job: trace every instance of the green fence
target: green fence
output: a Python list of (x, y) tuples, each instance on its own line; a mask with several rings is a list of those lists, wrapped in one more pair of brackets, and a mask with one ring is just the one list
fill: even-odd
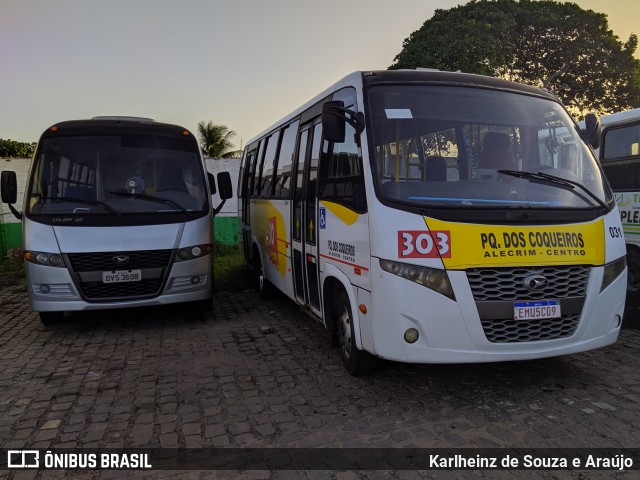
[(22, 236), (21, 227), (21, 223), (0, 223), (0, 259), (4, 257), (10, 249), (21, 247)]

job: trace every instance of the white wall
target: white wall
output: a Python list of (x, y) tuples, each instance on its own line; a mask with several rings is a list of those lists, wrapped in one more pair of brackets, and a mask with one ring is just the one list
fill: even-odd
[[(237, 216), (237, 189), (241, 158), (221, 158), (217, 159), (213, 158), (205, 158), (206, 169), (215, 176), (220, 172), (227, 171), (230, 173), (233, 190), (233, 197), (227, 201), (218, 215), (219, 216)], [(213, 206), (216, 207), (221, 202), (217, 192), (213, 200)]]

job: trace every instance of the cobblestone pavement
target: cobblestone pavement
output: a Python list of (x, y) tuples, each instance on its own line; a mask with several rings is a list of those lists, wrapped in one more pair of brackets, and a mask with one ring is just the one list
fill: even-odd
[[(29, 309), (23, 285), (0, 289), (0, 448), (181, 447), (640, 447), (640, 330), (624, 329), (616, 345), (582, 354), (538, 361), (472, 365), (412, 365), (385, 363), (373, 375), (355, 379), (344, 372), (337, 349), (330, 349), (326, 331), (285, 298), (263, 302), (255, 292), (218, 293), (212, 311), (201, 315), (182, 306), (159, 309), (139, 309), (71, 315), (60, 325), (45, 328)], [(512, 478), (611, 478), (611, 472), (477, 472), (245, 471), (241, 478), (321, 479), (354, 480), (360, 478)], [(0, 478), (90, 478), (170, 478), (215, 478), (237, 475), (233, 472), (160, 472), (0, 471)]]

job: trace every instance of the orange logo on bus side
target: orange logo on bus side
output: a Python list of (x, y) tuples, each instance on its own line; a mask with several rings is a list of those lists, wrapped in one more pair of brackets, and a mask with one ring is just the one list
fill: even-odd
[(429, 231), (408, 230), (404, 231), (398, 231), (398, 258), (451, 258), (451, 238), (450, 231)]
[(272, 248), (269, 252), (270, 261), (275, 265), (278, 266), (278, 248), (277, 225), (277, 217), (273, 216), (268, 219), (269, 225), (269, 232), (268, 245)]

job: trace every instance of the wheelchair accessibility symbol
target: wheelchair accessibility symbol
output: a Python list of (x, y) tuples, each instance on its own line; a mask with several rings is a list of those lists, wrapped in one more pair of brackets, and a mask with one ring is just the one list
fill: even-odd
[(324, 207), (320, 207), (319, 210), (319, 228), (322, 229), (326, 229), (326, 208)]

